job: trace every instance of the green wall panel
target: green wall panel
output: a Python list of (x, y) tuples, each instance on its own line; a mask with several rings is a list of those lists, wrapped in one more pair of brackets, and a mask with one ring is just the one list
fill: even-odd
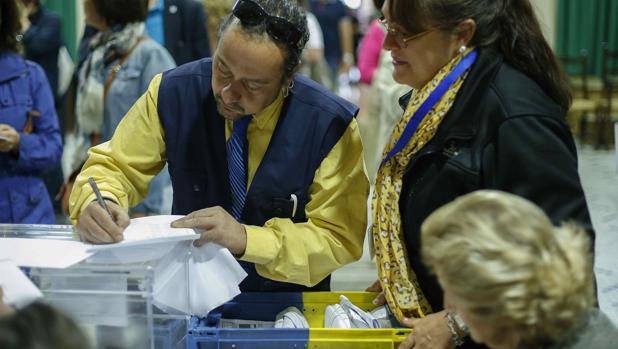
[(77, 32), (77, 2), (82, 0), (47, 0), (43, 2), (45, 7), (55, 12), (61, 16), (63, 27), (63, 36), (68, 49), (74, 59), (75, 57), (77, 37), (82, 34)]
[(618, 1), (614, 0), (558, 0), (557, 51), (558, 55), (575, 56), (580, 54), (581, 50), (587, 50), (589, 59), (589, 72), (594, 75), (601, 75), (602, 55), (601, 44), (606, 41), (611, 51), (618, 51)]

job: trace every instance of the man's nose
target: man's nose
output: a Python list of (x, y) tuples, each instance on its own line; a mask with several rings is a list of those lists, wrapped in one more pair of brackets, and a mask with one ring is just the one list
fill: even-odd
[(241, 94), (238, 92), (237, 87), (234, 83), (229, 83), (222, 89), (221, 93), (221, 97), (223, 100), (225, 104), (230, 105), (230, 104), (238, 102), (241, 98)]

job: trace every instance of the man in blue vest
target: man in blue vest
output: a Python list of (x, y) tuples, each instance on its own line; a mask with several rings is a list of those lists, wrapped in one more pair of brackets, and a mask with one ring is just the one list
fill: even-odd
[[(97, 243), (112, 243), (122, 240), (122, 232), (129, 223), (126, 208), (138, 202), (147, 194), (149, 181), (168, 163), (173, 186), (173, 213), (188, 216), (173, 223), (174, 227), (200, 228), (205, 231), (196, 243), (215, 242), (226, 247), (239, 259), (249, 275), (240, 286), (242, 291), (296, 291), (329, 289), (329, 275), (336, 269), (361, 257), (365, 231), (368, 188), (362, 157), (362, 146), (356, 121), (357, 108), (309, 79), (295, 75), (308, 34), (304, 12), (291, 0), (238, 0), (231, 16), (222, 24), (220, 38), (214, 57), (196, 61), (154, 77), (148, 90), (135, 104), (122, 121), (111, 140), (91, 149), (86, 164), (77, 179), (70, 199), (71, 217), (84, 239)], [(90, 176), (95, 179), (111, 213), (111, 217), (95, 200), (95, 195), (86, 182)]]

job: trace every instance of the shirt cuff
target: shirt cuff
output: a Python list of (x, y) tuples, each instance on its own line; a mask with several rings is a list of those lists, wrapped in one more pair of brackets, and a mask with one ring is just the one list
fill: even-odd
[[(93, 202), (97, 200), (96, 194), (92, 193), (90, 193), (83, 202), (76, 216), (71, 215), (72, 217), (71, 222), (72, 220), (73, 225), (77, 225), (79, 216), (88, 205)], [(118, 199), (112, 193), (106, 192), (101, 192), (102, 197), (112, 199), (118, 202)]]
[[(72, 209), (70, 213), (71, 221), (73, 225), (77, 226), (79, 217), (81, 213), (92, 201), (96, 200), (96, 196), (94, 193), (90, 193), (82, 203), (77, 212), (77, 213), (74, 214)], [(69, 208), (73, 205), (69, 204)], [(78, 207), (73, 207), (76, 208)]]
[[(119, 205), (120, 205), (120, 201), (119, 200), (115, 195), (110, 192), (104, 191), (100, 191), (101, 195), (101, 197), (105, 200), (111, 201)], [(93, 200), (96, 200), (96, 195), (95, 195)]]
[(245, 225), (245, 229), (247, 234), (247, 243), (244, 255), (240, 259), (240, 260), (260, 265), (268, 264), (274, 260), (278, 254), (280, 249), (279, 246), (280, 245), (275, 233), (270, 229), (268, 227), (269, 222), (267, 222), (266, 227), (262, 227)]

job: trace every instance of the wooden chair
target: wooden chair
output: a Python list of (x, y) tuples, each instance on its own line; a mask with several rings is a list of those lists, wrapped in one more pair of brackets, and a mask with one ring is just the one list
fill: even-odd
[[(567, 114), (567, 120), (574, 135), (584, 142), (586, 139), (589, 121), (596, 119), (596, 115), (598, 108), (598, 103), (595, 99), (591, 98), (591, 95), (589, 86), (590, 78), (588, 74), (588, 50), (582, 49), (579, 56), (557, 56), (558, 60), (561, 65), (563, 70), (567, 73), (573, 94), (573, 100), (572, 105)], [(568, 73), (573, 71), (577, 73)]]

